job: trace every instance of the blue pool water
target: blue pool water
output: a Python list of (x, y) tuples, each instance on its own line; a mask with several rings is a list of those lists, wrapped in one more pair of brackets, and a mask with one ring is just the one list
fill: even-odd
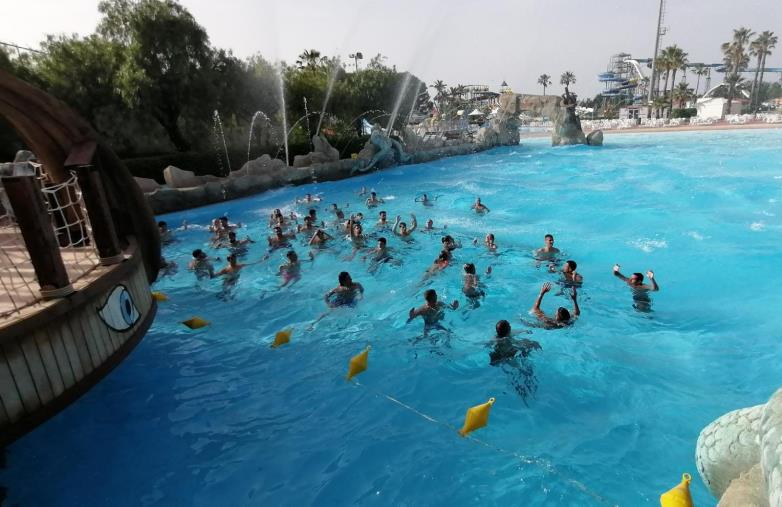
[[(199, 282), (185, 269), (191, 249), (207, 247), (207, 232), (192, 230), (178, 233), (179, 241), (165, 248), (166, 257), (180, 263), (179, 272), (154, 286), (169, 295), (145, 340), (114, 372), (72, 406), (6, 450), (6, 466), (0, 473), (11, 505), (473, 505), (658, 505), (658, 495), (677, 483), (682, 472), (692, 472), (696, 505), (715, 504), (697, 475), (693, 457), (696, 437), (705, 424), (727, 411), (764, 402), (780, 382), (782, 320), (778, 274), (782, 261), (782, 130), (756, 131), (607, 136), (604, 148), (574, 147), (551, 149), (546, 140), (377, 173), (349, 180), (283, 190), (163, 217), (170, 223), (205, 224), (223, 212), (247, 226), (239, 233), (261, 241), (251, 247), (248, 261), (263, 256), (267, 218), (273, 207), (293, 210), (292, 199), (309, 191), (324, 193), (323, 218), (331, 201), (365, 213), (367, 226), (377, 218), (354, 194), (362, 185), (377, 189), (390, 218), (415, 212), (422, 224), (429, 217), (463, 242), (452, 266), (422, 287), (418, 281), (439, 250), (441, 233), (416, 233), (410, 246), (390, 238), (402, 266), (385, 266), (372, 276), (360, 259), (342, 260), (350, 250), (346, 242), (304, 264), (302, 280), (288, 289), (277, 290), (281, 250), (269, 262), (244, 269), (231, 300), (220, 299), (221, 282)], [(580, 319), (569, 329), (528, 328), (523, 323), (542, 283), (558, 279), (530, 255), (549, 232), (584, 277)], [(528, 360), (499, 367), (489, 367), (487, 343), (501, 317), (542, 345)], [(421, 340), (422, 321), (405, 324), (409, 308), (421, 304), (423, 290), (430, 287), (463, 305), (444, 319), (454, 333)], [(654, 270), (661, 287), (649, 315), (634, 311), (628, 288), (610, 274), (615, 261), (627, 272)], [(307, 327), (325, 308), (322, 297), (345, 269), (367, 289), (357, 308), (337, 310), (307, 332)], [(462, 262), (474, 262), (480, 272), (493, 265), (481, 306), (470, 309), (460, 291)], [(488, 426), (464, 440), (455, 433), (467, 407), (497, 397)], [(348, 359), (371, 343), (369, 367), (356, 384), (344, 381)], [(279, 349), (268, 348), (275, 330), (294, 326), (292, 343)], [(193, 332), (178, 323), (196, 314), (213, 322), (208, 328)], [(489, 232), (497, 235), (497, 256), (470, 241)], [(478, 194), (492, 211), (479, 217), (467, 209)], [(568, 301), (554, 290), (542, 305), (549, 312)], [(421, 191), (439, 197), (432, 209), (412, 201)], [(308, 249), (297, 242), (295, 248), (304, 259)]]

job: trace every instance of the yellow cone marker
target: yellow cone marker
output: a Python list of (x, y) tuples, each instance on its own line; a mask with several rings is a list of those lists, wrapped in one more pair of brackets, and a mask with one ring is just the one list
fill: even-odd
[(351, 379), (355, 376), (361, 373), (367, 369), (368, 359), (368, 353), (372, 347), (368, 346), (362, 352), (352, 357), (349, 362), (348, 374), (347, 375), (347, 380)]
[(156, 301), (160, 302), (164, 302), (169, 300), (168, 296), (165, 294), (161, 292), (152, 292), (151, 294), (153, 299)]
[(467, 411), (464, 424), (459, 433), (463, 437), (475, 430), (485, 426), (488, 422), (490, 410), (495, 401), (494, 396), (485, 403), (471, 407)]
[(681, 483), (661, 495), (660, 499), (661, 507), (694, 507), (689, 489), (689, 485), (691, 481), (691, 476), (687, 473), (683, 473)]
[(289, 343), (292, 333), (292, 329), (286, 329), (288, 330), (283, 330), (276, 333), (274, 341), (271, 347), (276, 348), (282, 345)]
[(211, 323), (206, 320), (196, 316), (182, 322), (183, 324), (191, 329), (198, 329), (209, 325)]

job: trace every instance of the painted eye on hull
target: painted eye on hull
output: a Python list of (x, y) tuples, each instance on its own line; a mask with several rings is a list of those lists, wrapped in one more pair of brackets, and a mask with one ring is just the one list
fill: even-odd
[(101, 318), (106, 325), (113, 330), (121, 332), (129, 329), (139, 320), (140, 315), (133, 302), (132, 297), (127, 289), (124, 285), (118, 285), (112, 290), (105, 303), (98, 311)]

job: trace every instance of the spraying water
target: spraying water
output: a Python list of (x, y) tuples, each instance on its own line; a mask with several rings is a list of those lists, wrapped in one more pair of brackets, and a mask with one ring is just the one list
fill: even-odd
[(251, 156), (251, 145), (253, 138), (253, 131), (256, 120), (260, 116), (268, 126), (271, 124), (271, 120), (269, 118), (264, 112), (260, 111), (256, 111), (252, 117), (249, 130), (249, 134), (247, 154), (247, 159), (249, 163)]
[(312, 146), (311, 142), (312, 138), (310, 126), (308, 107), (307, 98), (303, 96), (304, 109), (304, 113), (305, 113), (304, 117), (306, 118), (307, 136), (308, 143)]
[(280, 95), (281, 112), (282, 116), (283, 130), (283, 141), (285, 149), (285, 157), (286, 165), (290, 165), (289, 154), (288, 137), (287, 116), (285, 100), (284, 85), (282, 71), (282, 64), (281, 62), (277, 68), (277, 73)]
[[(220, 170), (220, 174), (227, 176), (231, 171), (230, 159), (228, 153), (223, 127), (219, 113), (216, 109), (213, 114), (214, 122), (214, 129), (215, 147), (217, 155), (218, 163)], [(221, 140), (228, 168), (228, 173), (224, 173), (224, 168), (221, 157), (219, 152), (220, 148), (220, 140)]]
[(393, 109), (387, 125), (386, 131), (386, 135), (389, 135), (399, 112), (400, 107), (411, 78), (411, 74), (409, 72), (405, 72), (405, 75), (403, 80)]
[(337, 57), (336, 61), (333, 63), (329, 79), (325, 96), (316, 130), (316, 134), (319, 134), (321, 127), (323, 119), (336, 79), (338, 72), (341, 67), (340, 57)]
[(420, 90), (423, 83), (419, 82), (412, 100), (408, 114), (406, 118), (405, 125), (407, 125), (410, 123), (410, 119), (417, 103), (419, 94), (423, 94)]

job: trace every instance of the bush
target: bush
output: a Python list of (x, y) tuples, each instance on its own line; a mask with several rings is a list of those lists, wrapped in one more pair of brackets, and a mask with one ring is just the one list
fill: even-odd
[(672, 109), (672, 118), (689, 118), (697, 116), (697, 108), (683, 108), (679, 109)]

